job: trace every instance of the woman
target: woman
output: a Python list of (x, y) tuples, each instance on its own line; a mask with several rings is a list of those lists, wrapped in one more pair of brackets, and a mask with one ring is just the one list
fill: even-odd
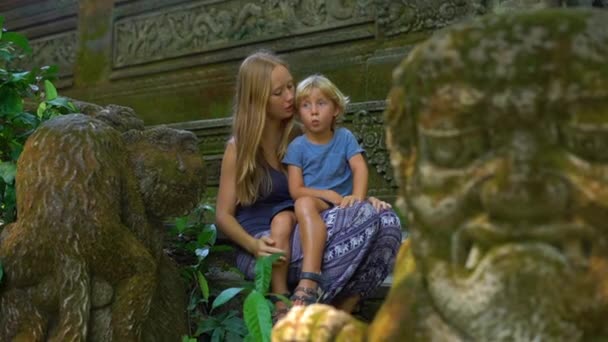
[[(216, 212), (216, 222), (222, 231), (243, 249), (237, 256), (237, 267), (243, 271), (247, 277), (254, 277), (255, 258), (277, 253), (285, 255), (277, 265), (273, 266), (273, 273), (285, 271), (291, 284), (309, 287), (310, 279), (300, 279), (303, 253), (299, 239), (299, 226), (292, 235), (291, 246), (278, 248), (269, 236), (270, 224), (294, 225), (293, 202), (289, 195), (286, 170), (281, 162), (292, 134), (294, 111), (294, 81), (286, 65), (282, 60), (270, 53), (258, 52), (246, 58), (239, 69), (234, 109), (233, 136), (227, 144), (222, 162)], [(324, 212), (322, 216), (327, 227), (322, 273), (324, 279), (319, 286), (324, 290), (320, 302), (330, 303), (347, 312), (352, 312), (359, 301), (380, 285), (390, 270), (401, 241), (401, 230), (398, 218), (385, 202), (370, 197), (370, 202), (362, 202), (347, 208), (335, 207)], [(287, 288), (272, 288), (273, 293), (288, 293)]]

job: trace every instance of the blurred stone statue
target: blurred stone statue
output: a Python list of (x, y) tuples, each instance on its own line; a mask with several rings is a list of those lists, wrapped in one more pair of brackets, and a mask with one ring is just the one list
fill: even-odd
[(99, 107), (88, 104), (88, 115), (72, 114), (58, 117), (46, 122), (28, 139), (18, 163), (16, 181), (18, 220), (4, 229), (0, 238), (0, 257), (6, 273), (5, 281), (0, 288), (0, 341), (158, 341), (177, 340), (187, 333), (185, 310), (185, 290), (176, 267), (162, 252), (163, 229), (162, 218), (181, 214), (197, 204), (204, 187), (203, 161), (198, 152), (196, 138), (192, 133), (166, 128), (158, 128), (142, 131), (143, 125), (129, 108), (117, 106)]
[(317, 334), (314, 340), (431, 341), (608, 341), (608, 231), (605, 226), (608, 219), (608, 25), (608, 13), (600, 10), (557, 10), (490, 16), (444, 30), (416, 47), (394, 73), (395, 84), (390, 94), (386, 122), (392, 161), (400, 181), (401, 208), (407, 212), (412, 244), (404, 244), (396, 263), (392, 289), (369, 328), (331, 307), (316, 305), (293, 309), (273, 330), (273, 341), (300, 341)]
[(488, 10), (495, 13), (501, 13), (516, 10), (523, 10), (538, 9), (554, 7), (602, 7), (602, 4), (595, 0), (487, 0), (483, 2)]

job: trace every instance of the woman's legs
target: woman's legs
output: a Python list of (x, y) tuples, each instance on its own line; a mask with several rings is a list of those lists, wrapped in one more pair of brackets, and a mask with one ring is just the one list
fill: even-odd
[[(295, 205), (295, 213), (299, 226), (300, 236), (303, 258), (301, 272), (306, 272), (320, 274), (327, 233), (326, 225), (321, 216), (322, 211), (329, 208), (329, 205), (321, 199), (310, 197), (303, 197), (296, 200)], [(316, 290), (319, 286), (318, 281), (304, 277), (302, 277), (298, 283), (298, 287)], [(293, 304), (298, 305), (306, 304), (296, 298)], [(310, 293), (294, 293), (294, 295), (306, 295), (310, 296)]]
[(344, 311), (348, 313), (352, 313), (356, 308), (358, 304), (361, 299), (361, 296), (357, 294), (353, 295), (351, 295), (346, 297), (340, 298), (336, 300), (332, 303), (337, 309)]
[[(323, 293), (320, 302), (334, 305), (341, 309), (349, 311), (355, 307), (358, 300), (367, 296), (380, 285), (389, 273), (396, 253), (401, 243), (401, 229), (399, 220), (392, 210), (384, 210), (379, 212), (368, 202), (359, 202), (351, 207), (326, 209), (321, 215), (327, 229), (327, 236), (322, 257), (322, 269), (324, 281)], [(306, 253), (302, 243), (298, 240), (302, 236), (300, 222), (298, 222), (292, 245), (291, 266), (289, 272), (289, 280), (292, 284), (300, 281), (300, 275), (303, 270), (303, 257)], [(315, 240), (315, 244), (324, 244), (319, 240)]]
[(345, 311), (350, 312), (355, 309), (359, 300), (366, 297), (381, 284), (391, 271), (394, 264), (396, 254), (401, 244), (402, 233), (400, 220), (392, 210), (383, 210), (377, 214), (379, 223), (379, 229), (374, 239), (371, 243), (371, 247), (367, 256), (359, 266), (348, 283), (341, 292), (345, 296), (341, 296), (332, 302), (336, 307)]
[(271, 292), (280, 294), (289, 293), (287, 283), (287, 275), (290, 257), (291, 246), (290, 245), (291, 235), (294, 229), (296, 221), (294, 213), (290, 211), (282, 211), (274, 216), (271, 222), (270, 231), (271, 229), (270, 236), (275, 242), (275, 247), (286, 251), (285, 262), (278, 262), (273, 265), (271, 280)]
[[(271, 222), (270, 231), (270, 236), (275, 242), (275, 247), (279, 248), (286, 251), (285, 261), (275, 263), (272, 268), (271, 283), (271, 292), (284, 295), (289, 293), (287, 281), (289, 263), (291, 248), (290, 244), (291, 238), (296, 222), (295, 214), (291, 211), (282, 211), (274, 216)], [(286, 314), (287, 305), (281, 301), (277, 301), (275, 305), (276, 308), (279, 313), (277, 316)]]

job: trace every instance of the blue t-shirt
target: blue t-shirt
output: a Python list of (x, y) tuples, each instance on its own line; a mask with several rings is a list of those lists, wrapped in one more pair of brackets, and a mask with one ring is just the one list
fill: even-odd
[(332, 140), (326, 144), (317, 144), (311, 143), (303, 134), (292, 141), (288, 147), (287, 152), (282, 162), (286, 164), (298, 167), (302, 170), (304, 185), (309, 188), (325, 190), (334, 190), (342, 196), (351, 195), (353, 190), (353, 177), (348, 160), (356, 154), (365, 152), (360, 146), (352, 133), (347, 128), (339, 128), (335, 130)]

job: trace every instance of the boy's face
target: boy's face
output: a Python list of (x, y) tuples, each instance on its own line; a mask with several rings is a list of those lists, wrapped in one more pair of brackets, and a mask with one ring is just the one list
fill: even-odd
[(299, 105), (299, 113), (301, 121), (307, 130), (312, 134), (328, 132), (332, 129), (333, 122), (339, 113), (339, 109), (333, 101), (323, 94), (321, 90), (316, 88), (311, 91), (309, 96), (304, 98)]

